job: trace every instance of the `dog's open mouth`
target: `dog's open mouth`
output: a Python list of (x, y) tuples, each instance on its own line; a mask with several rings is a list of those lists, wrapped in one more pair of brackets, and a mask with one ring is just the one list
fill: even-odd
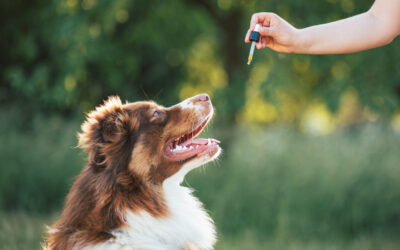
[(170, 140), (167, 144), (165, 149), (165, 153), (168, 158), (175, 161), (186, 161), (208, 153), (210, 153), (218, 151), (218, 145), (220, 141), (210, 138), (207, 139), (201, 138), (194, 139), (197, 135), (201, 133), (202, 129), (206, 126), (211, 117), (207, 117), (198, 127), (188, 133), (184, 134), (177, 138)]

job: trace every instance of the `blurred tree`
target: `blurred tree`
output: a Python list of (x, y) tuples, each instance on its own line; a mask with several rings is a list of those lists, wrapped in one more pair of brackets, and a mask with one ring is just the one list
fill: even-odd
[[(0, 31), (3, 37), (0, 42), (0, 82), (0, 102), (5, 103), (29, 104), (24, 106), (28, 111), (37, 108), (52, 111), (70, 111), (79, 107), (84, 110), (91, 108), (108, 95), (116, 94), (125, 99), (133, 100), (149, 98), (168, 105), (200, 91), (206, 91), (213, 95), (221, 119), (233, 120), (241, 112), (250, 112), (245, 107), (253, 107), (252, 99), (258, 101), (258, 106), (268, 107), (276, 113), (273, 118), (261, 117), (261, 122), (271, 122), (283, 119), (294, 121), (298, 119), (304, 109), (316, 100), (325, 104), (332, 113), (339, 109), (340, 98), (350, 89), (355, 92), (361, 105), (381, 114), (391, 114), (399, 109), (400, 91), (400, 48), (398, 39), (388, 46), (370, 51), (349, 55), (318, 56), (278, 54), (267, 49), (256, 52), (254, 63), (250, 67), (245, 64), (249, 47), (243, 40), (252, 12), (271, 11), (278, 13), (296, 26), (301, 27), (335, 20), (359, 13), (369, 8), (372, 3), (360, 0), (294, 1), (222, 0), (214, 1), (206, 0), (134, 1), (120, 0), (112, 1), (98, 0), (28, 1), (17, 0), (0, 2)], [(260, 76), (263, 66), (266, 71)], [(250, 114), (242, 117), (255, 117)], [(257, 97), (249, 93), (257, 93)]]

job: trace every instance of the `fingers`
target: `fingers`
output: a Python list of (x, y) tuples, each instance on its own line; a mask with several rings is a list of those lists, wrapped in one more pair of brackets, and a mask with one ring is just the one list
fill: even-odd
[(246, 34), (245, 38), (245, 42), (247, 43), (251, 42), (249, 41), (251, 30), (249, 29)]
[(262, 37), (261, 40), (261, 44), (262, 48), (265, 48), (266, 44), (267, 37)]
[(260, 12), (262, 13), (257, 13), (253, 14), (250, 23), (250, 30), (252, 30), (254, 29), (256, 24), (262, 24), (260, 25), (265, 26), (269, 27), (271, 22), (271, 19), (276, 18), (277, 15), (273, 13), (267, 12)]
[(259, 32), (260, 32), (261, 36), (268, 36), (272, 35), (271, 31), (270, 30), (266, 30), (267, 27), (264, 26), (270, 26), (270, 21), (275, 15), (274, 13), (264, 12), (260, 12), (262, 13), (257, 13), (253, 14), (250, 23), (250, 27), (246, 34), (245, 38), (245, 42), (247, 43), (250, 42), (249, 39), (251, 33), (255, 28), (256, 24), (261, 24), (262, 27)]
[(267, 37), (265, 43), (265, 47), (267, 47), (271, 48), (273, 41), (273, 39), (269, 37)]
[(272, 36), (272, 37), (274, 36), (276, 32), (276, 28), (274, 27), (261, 27), (259, 30), (260, 35), (263, 37), (268, 36)]
[[(276, 34), (276, 28), (274, 27), (261, 27), (259, 31), (261, 37), (259, 43), (256, 43), (256, 45), (258, 49), (263, 48), (265, 48), (267, 42), (267, 38), (272, 37), (274, 37)], [(249, 29), (246, 35), (245, 40), (246, 43), (250, 42), (249, 39), (251, 31)], [(257, 45), (260, 44), (260, 47)]]
[(260, 37), (260, 41), (256, 43), (256, 45), (257, 49), (261, 49), (265, 48), (266, 44), (267, 37), (266, 39), (266, 37), (262, 37), (261, 39)]
[(249, 30), (254, 30), (256, 24), (259, 23), (259, 18), (261, 18), (261, 13), (255, 13), (257, 14), (253, 14), (250, 22), (250, 26)]
[(265, 12), (260, 12), (262, 13), (257, 13), (253, 14), (250, 23), (250, 30), (252, 30), (254, 29), (256, 24), (270, 23), (269, 22), (269, 21), (272, 17), (274, 15), (273, 13)]

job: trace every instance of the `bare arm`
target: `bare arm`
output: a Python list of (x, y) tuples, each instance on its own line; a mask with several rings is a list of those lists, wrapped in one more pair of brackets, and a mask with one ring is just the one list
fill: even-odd
[(330, 23), (309, 27), (299, 31), (299, 45), (295, 53), (330, 54), (333, 53), (348, 53), (360, 51), (382, 46), (391, 42), (400, 32), (400, 0), (376, 0), (370, 10), (364, 13), (345, 19)]
[[(266, 47), (273, 49), (280, 52), (286, 52), (312, 54), (327, 54), (350, 53), (369, 49), (385, 45), (391, 42), (396, 36), (400, 34), (400, 0), (376, 0), (370, 10), (366, 12), (352, 17), (329, 23), (309, 27), (302, 29), (296, 29), (280, 17), (272, 13), (260, 13), (253, 15), (249, 32), (254, 24), (261, 23), (264, 27), (261, 31), (262, 38), (256, 47), (260, 49)], [(248, 42), (248, 34), (245, 41)]]

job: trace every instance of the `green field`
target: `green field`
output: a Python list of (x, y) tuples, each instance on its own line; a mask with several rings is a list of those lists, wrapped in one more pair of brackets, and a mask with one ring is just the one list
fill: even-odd
[[(184, 184), (193, 187), (196, 195), (201, 199), (216, 222), (219, 235), (218, 249), (400, 249), (400, 242), (397, 237), (400, 232), (400, 135), (384, 124), (371, 124), (347, 131), (340, 131), (324, 136), (315, 136), (303, 134), (290, 127), (280, 126), (258, 127), (243, 127), (237, 126), (229, 128), (216, 126), (206, 131), (205, 135), (221, 139), (224, 151), (220, 159), (190, 173)], [(80, 170), (84, 161), (84, 154), (74, 147), (76, 143), (75, 133), (79, 128), (79, 122), (73, 119), (69, 122), (56, 117), (50, 119), (34, 121), (34, 127), (23, 131), (7, 127), (7, 121), (0, 124), (9, 132), (0, 134), (0, 140), (9, 142), (0, 146), (0, 158), (3, 163), (0, 167), (0, 249), (34, 249), (40, 246), (45, 226), (55, 220), (73, 178)], [(46, 125), (48, 129), (44, 133), (41, 128)]]
[[(284, 239), (279, 239), (267, 237), (256, 237), (254, 232), (247, 231), (242, 234), (235, 237), (220, 237), (215, 250), (259, 250), (268, 249), (317, 250), (323, 249), (336, 250), (354, 250), (358, 249), (367, 250), (383, 249), (388, 250), (392, 250), (399, 249), (400, 241), (397, 239), (374, 235), (369, 235), (358, 237), (354, 239), (346, 240), (334, 238), (324, 241), (316, 238), (304, 240)], [(49, 223), (53, 220), (54, 216), (46, 217), (35, 215), (31, 215), (24, 213), (2, 213), (0, 216), (0, 245), (2, 250), (28, 250), (39, 249), (44, 237), (43, 232), (45, 229), (44, 225)]]

